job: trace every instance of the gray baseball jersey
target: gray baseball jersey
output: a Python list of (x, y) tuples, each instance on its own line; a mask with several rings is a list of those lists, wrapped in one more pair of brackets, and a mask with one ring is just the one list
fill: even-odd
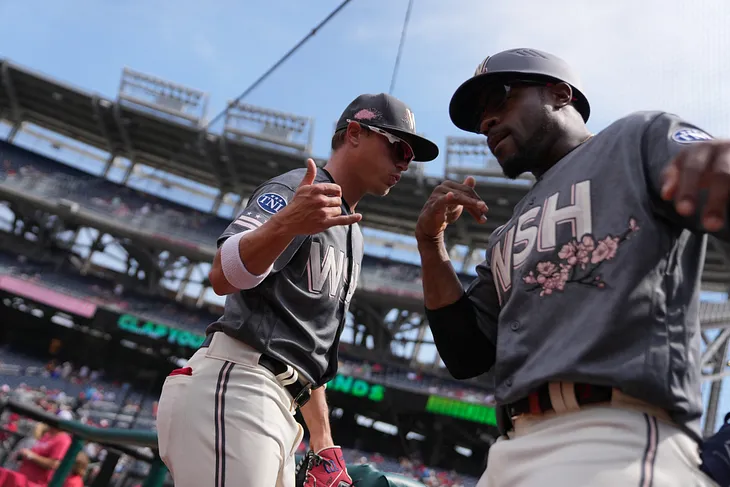
[[(207, 328), (206, 333), (220, 331), (296, 368), (317, 387), (333, 378), (337, 370), (337, 349), (351, 299), (356, 289), (363, 255), (363, 239), (358, 224), (348, 226), (336, 226), (316, 235), (296, 237), (275, 262), (271, 273), (255, 288), (238, 292), (227, 296), (223, 316)], [(256, 229), (289, 203), (307, 170), (296, 169), (268, 181), (255, 190), (246, 207), (222, 234), (217, 243), (219, 247), (230, 236), (248, 230)], [(323, 169), (319, 169), (314, 183), (333, 183), (333, 178)], [(350, 214), (349, 207), (343, 203), (342, 214)]]
[[(702, 410), (699, 367), (700, 339), (698, 312), (701, 273), (707, 241), (697, 218), (683, 219), (660, 196), (661, 174), (674, 155), (691, 143), (712, 138), (705, 132), (669, 113), (639, 112), (619, 120), (565, 156), (539, 180), (516, 206), (511, 220), (492, 234), (484, 262), (477, 267), (477, 277), (461, 301), (472, 317), (472, 329), (455, 331), (453, 311), (449, 320), (448, 308), (427, 311), (437, 345), (448, 368), (462, 378), (479, 374), (493, 367), (497, 403), (511, 404), (551, 381), (579, 382), (612, 387), (670, 411), (676, 421), (698, 432)], [(727, 240), (727, 230), (717, 235)]]

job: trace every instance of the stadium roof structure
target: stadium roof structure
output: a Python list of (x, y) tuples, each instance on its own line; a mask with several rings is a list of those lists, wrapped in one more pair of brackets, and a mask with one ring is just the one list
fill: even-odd
[[(206, 94), (125, 69), (117, 99), (111, 100), (95, 93), (71, 86), (7, 61), (0, 61), (0, 115), (18, 130), (23, 123), (30, 123), (123, 158), (219, 189), (223, 193), (247, 194), (260, 183), (285, 171), (303, 166), (306, 158), (311, 156), (312, 119), (240, 104), (228, 108), (223, 131), (217, 134), (204, 130)], [(439, 179), (424, 176), (421, 166), (417, 164), (393, 190), (387, 199), (367, 198), (360, 204), (364, 216), (363, 225), (390, 232), (412, 235), (420, 209)], [(481, 186), (480, 193), (490, 207), (489, 221), (483, 226), (465, 219), (450, 230), (449, 243), (478, 247), (486, 246), (489, 234), (511, 216), (511, 208), (525, 195), (527, 186), (504, 182)], [(466, 146), (470, 154), (485, 153), (486, 146), (467, 139), (451, 138), (447, 156), (455, 157), (454, 147)]]
[[(141, 164), (219, 189), (222, 193), (247, 194), (260, 183), (285, 171), (303, 166), (305, 158), (311, 157), (313, 119), (238, 103), (226, 109), (224, 128), (219, 134), (205, 129), (208, 94), (124, 68), (116, 101), (70, 85), (2, 59), (0, 63), (0, 117), (12, 124), (14, 133), (25, 123), (30, 123), (110, 153), (109, 166), (115, 157), (123, 157), (132, 162), (129, 173), (135, 164)], [(476, 175), (482, 180), (476, 189), (490, 208), (488, 223), (480, 225), (465, 217), (448, 230), (447, 241), (449, 245), (463, 245), (473, 250), (486, 247), (491, 232), (508, 221), (512, 214), (512, 209), (527, 193), (529, 180), (509, 181), (500, 177), (498, 165), (490, 158), (483, 137), (448, 137), (443, 151), (446, 161), (444, 178), (461, 178), (468, 174)], [(416, 163), (386, 199), (367, 197), (360, 204), (364, 226), (393, 233), (412, 235), (419, 212), (428, 195), (442, 179), (425, 176), (422, 165)], [(730, 282), (730, 249), (721, 242), (711, 239), (702, 280), (709, 286), (725, 292)]]

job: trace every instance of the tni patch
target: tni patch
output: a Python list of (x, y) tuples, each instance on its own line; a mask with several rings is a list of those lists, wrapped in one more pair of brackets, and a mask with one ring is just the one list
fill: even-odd
[(702, 130), (690, 128), (682, 129), (677, 131), (672, 135), (672, 139), (676, 142), (682, 144), (688, 144), (693, 143), (713, 140), (713, 137)]
[(265, 193), (258, 197), (256, 201), (258, 206), (267, 213), (274, 214), (284, 208), (288, 204), (285, 198), (275, 193)]

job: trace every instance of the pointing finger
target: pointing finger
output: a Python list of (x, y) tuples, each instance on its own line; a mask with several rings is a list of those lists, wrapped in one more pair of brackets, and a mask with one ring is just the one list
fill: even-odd
[(480, 199), (471, 197), (471, 196), (456, 192), (449, 193), (452, 195), (449, 200), (449, 204), (456, 204), (463, 205), (465, 208), (473, 210), (478, 214), (483, 214), (487, 212), (488, 208), (485, 202)]
[(481, 224), (486, 222), (487, 221), (487, 217), (486, 215), (467, 208), (468, 213), (474, 218), (477, 223)]
[(668, 168), (663, 172), (662, 179), (661, 197), (666, 201), (671, 201), (675, 196), (678, 186), (680, 174), (679, 162), (676, 158), (670, 164)]
[(709, 168), (712, 149), (710, 145), (697, 145), (691, 152), (689, 151), (677, 158), (677, 164), (680, 169), (680, 175), (677, 190), (675, 196), (675, 206), (678, 213), (683, 216), (690, 216), (695, 210), (702, 180), (705, 172)]
[(706, 174), (706, 184), (708, 187), (708, 193), (702, 217), (702, 223), (706, 230), (710, 232), (715, 232), (720, 230), (724, 224), (726, 218), (728, 201), (730, 200), (730, 153), (719, 148), (715, 148), (712, 157), (712, 170), (710, 174)]
[(483, 223), (487, 221), (486, 213), (489, 209), (484, 202), (480, 200), (475, 200), (464, 195), (452, 192), (446, 194), (439, 197), (433, 204), (434, 209), (441, 211), (446, 211), (447, 206), (461, 206), (479, 223)]

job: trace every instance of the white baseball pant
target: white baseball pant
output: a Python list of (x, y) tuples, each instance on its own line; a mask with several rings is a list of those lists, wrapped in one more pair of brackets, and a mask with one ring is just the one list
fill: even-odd
[(487, 468), (476, 487), (716, 487), (716, 483), (699, 470), (700, 461), (697, 443), (668, 420), (667, 413), (615, 391), (611, 405), (582, 406), (580, 410), (555, 412), (519, 417), (513, 421), (514, 429), (497, 440), (490, 449)]
[(295, 452), (302, 439), (304, 429), (294, 418), (293, 398), (277, 381), (273, 373), (258, 364), (260, 354), (252, 348), (221, 333), (215, 333), (209, 346), (198, 350), (188, 362), (187, 367), (192, 367), (192, 375), (172, 375), (165, 380), (159, 402), (157, 421), (158, 439), (160, 456), (170, 471), (176, 487), (293, 487), (295, 478)]

